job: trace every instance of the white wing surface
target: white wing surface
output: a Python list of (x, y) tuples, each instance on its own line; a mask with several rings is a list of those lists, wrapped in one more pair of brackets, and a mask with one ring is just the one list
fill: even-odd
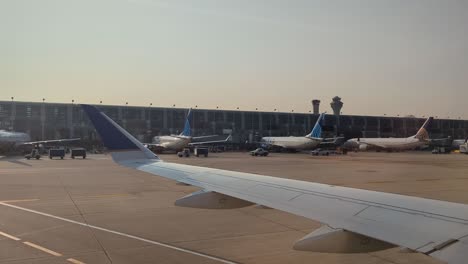
[(122, 165), (184, 183), (200, 187), (202, 191), (177, 200), (176, 205), (205, 208), (236, 208), (252, 204), (259, 204), (318, 221), (325, 225), (304, 238), (295, 245), (296, 249), (324, 252), (348, 253), (373, 251), (394, 246), (399, 246), (429, 255), (451, 264), (467, 263), (468, 251), (468, 205), (372, 191), (341, 187), (315, 183), (223, 170), (163, 162), (146, 149), (134, 138), (104, 114), (92, 106), (82, 106), (98, 131), (106, 147), (110, 150), (115, 161)]
[[(193, 146), (204, 145), (206, 145), (220, 143), (225, 143), (230, 141), (232, 137), (231, 135), (227, 135), (229, 136), (225, 138), (227, 139), (219, 140), (206, 141), (192, 142), (187, 145)], [(213, 136), (205, 136), (203, 137), (199, 137), (197, 138), (211, 137)]]
[(23, 142), (19, 144), (21, 145), (33, 145), (44, 144), (61, 143), (69, 142), (78, 141), (81, 139), (79, 138), (72, 138), (68, 139), (63, 139), (49, 140), (37, 141)]

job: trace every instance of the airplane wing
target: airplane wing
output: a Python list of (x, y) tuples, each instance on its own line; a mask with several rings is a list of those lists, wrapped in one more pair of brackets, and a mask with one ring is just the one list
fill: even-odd
[(210, 138), (220, 136), (218, 135), (206, 135), (208, 136), (204, 136), (192, 137), (192, 139), (198, 140), (196, 139)]
[(222, 140), (206, 141), (196, 142), (192, 142), (187, 145), (194, 146), (210, 144), (219, 143), (224, 143), (230, 141), (232, 137), (230, 134), (226, 139)]
[(338, 147), (344, 144), (345, 140), (345, 138), (343, 137), (336, 137), (334, 138), (324, 138), (320, 143), (318, 146), (320, 148), (334, 147)]
[(176, 205), (201, 208), (226, 209), (258, 204), (273, 208), (321, 222), (323, 226), (300, 240), (294, 245), (295, 249), (319, 252), (340, 253), (355, 253), (368, 252), (398, 246), (428, 255), (451, 264), (465, 264), (468, 257), (468, 205), (401, 195), (342, 187), (274, 177), (216, 169), (163, 162), (121, 127), (93, 106), (84, 105), (83, 108), (90, 118), (105, 145), (110, 151), (115, 162), (121, 165), (198, 187), (202, 190), (176, 200)]
[(18, 145), (34, 145), (41, 144), (58, 143), (63, 143), (77, 141), (81, 140), (81, 138), (69, 138), (71, 139), (66, 139), (48, 140), (39, 141), (23, 142)]
[(382, 149), (386, 149), (387, 147), (387, 146), (383, 144), (373, 143), (363, 142), (359, 142), (360, 146), (362, 144), (367, 145), (371, 147)]
[(451, 137), (447, 137), (447, 138), (434, 139), (430, 139), (426, 141), (432, 146), (442, 147), (447, 146), (452, 146), (452, 142), (453, 143), (457, 140), (453, 140)]

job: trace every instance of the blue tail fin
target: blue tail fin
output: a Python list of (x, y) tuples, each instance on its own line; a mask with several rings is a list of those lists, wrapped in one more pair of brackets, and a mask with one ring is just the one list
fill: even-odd
[(322, 134), (322, 124), (321, 124), (325, 116), (325, 113), (322, 113), (317, 120), (310, 134), (307, 135), (307, 137), (317, 138), (321, 138)]
[(187, 115), (183, 131), (182, 132), (180, 135), (181, 136), (191, 137), (191, 127), (192, 115), (192, 111), (190, 108), (189, 111)]

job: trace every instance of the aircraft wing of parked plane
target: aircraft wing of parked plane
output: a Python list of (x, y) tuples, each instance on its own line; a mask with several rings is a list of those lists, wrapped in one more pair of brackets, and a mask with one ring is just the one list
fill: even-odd
[(344, 137), (335, 137), (333, 138), (324, 138), (322, 142), (320, 142), (319, 146), (318, 144), (318, 148), (325, 148), (334, 147), (338, 147), (344, 144), (345, 140), (346, 141)]
[(78, 141), (82, 138), (69, 138), (71, 139), (66, 139), (48, 140), (38, 141), (22, 142), (18, 145), (34, 145), (43, 144), (58, 143), (62, 143), (69, 142)]
[(373, 142), (365, 141), (364, 145), (365, 143), (366, 145), (375, 147), (380, 148), (384, 148), (382, 149), (388, 148), (387, 144), (385, 144), (377, 142)]
[(259, 204), (322, 222), (323, 226), (300, 240), (294, 245), (295, 249), (319, 252), (340, 253), (348, 253), (369, 252), (397, 246), (434, 257), (451, 264), (465, 263), (468, 256), (468, 205), (401, 195), (321, 184), (309, 182), (216, 169), (163, 162), (131, 135), (94, 106), (82, 105), (85, 110), (115, 162), (121, 165), (198, 187), (202, 190), (176, 200), (175, 205), (199, 208), (227, 209)]
[(191, 146), (203, 145), (212, 144), (221, 143), (225, 143), (230, 141), (232, 137), (232, 135), (229, 135), (226, 139), (222, 140), (203, 141), (197, 142), (192, 142), (187, 145)]

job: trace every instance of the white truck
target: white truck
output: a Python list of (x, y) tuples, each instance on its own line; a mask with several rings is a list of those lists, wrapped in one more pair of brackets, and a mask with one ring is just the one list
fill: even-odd
[(468, 142), (466, 142), (460, 145), (460, 153), (464, 154), (468, 154)]

